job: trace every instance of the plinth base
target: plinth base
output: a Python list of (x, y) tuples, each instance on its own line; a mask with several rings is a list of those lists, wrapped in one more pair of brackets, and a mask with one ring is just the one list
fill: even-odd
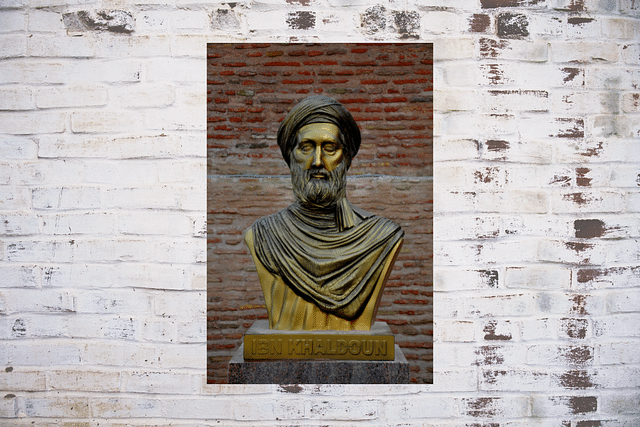
[(323, 360), (279, 360), (257, 361), (244, 361), (243, 354), (243, 346), (242, 344), (229, 363), (229, 384), (409, 384), (409, 365), (399, 346), (395, 345), (395, 360), (391, 361)]

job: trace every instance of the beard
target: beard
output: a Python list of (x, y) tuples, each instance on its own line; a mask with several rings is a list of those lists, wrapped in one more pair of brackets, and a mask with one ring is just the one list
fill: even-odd
[[(346, 191), (346, 162), (342, 161), (333, 171), (329, 172), (323, 168), (317, 168), (313, 167), (305, 170), (300, 165), (295, 162), (291, 162), (291, 171), (294, 196), (301, 205), (311, 208), (329, 208), (335, 206), (338, 201), (345, 196)], [(324, 179), (313, 178), (312, 175), (323, 175)]]

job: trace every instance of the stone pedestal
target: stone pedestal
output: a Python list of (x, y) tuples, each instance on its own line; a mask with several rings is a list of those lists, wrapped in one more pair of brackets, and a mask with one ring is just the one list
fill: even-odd
[(386, 323), (376, 322), (370, 331), (280, 331), (270, 330), (266, 321), (257, 321), (245, 334), (244, 344), (239, 348), (229, 363), (229, 383), (234, 384), (405, 384), (409, 382), (409, 365), (400, 348), (394, 344), (393, 336)]

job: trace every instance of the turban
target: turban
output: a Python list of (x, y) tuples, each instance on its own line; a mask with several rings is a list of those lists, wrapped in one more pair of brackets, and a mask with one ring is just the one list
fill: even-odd
[(307, 97), (298, 103), (289, 113), (280, 125), (277, 135), (277, 141), (287, 165), (290, 165), (290, 155), (297, 143), (296, 137), (299, 130), (305, 125), (317, 123), (330, 123), (336, 125), (341, 132), (343, 147), (348, 156), (348, 166), (357, 153), (361, 142), (360, 130), (352, 116), (341, 103), (329, 97), (320, 95)]

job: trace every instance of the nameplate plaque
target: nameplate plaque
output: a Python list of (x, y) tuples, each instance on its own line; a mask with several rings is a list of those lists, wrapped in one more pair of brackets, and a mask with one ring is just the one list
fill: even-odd
[(289, 331), (269, 330), (266, 321), (257, 321), (247, 332), (244, 337), (244, 360), (312, 359), (335, 360), (352, 360), (393, 361), (395, 357), (395, 342), (394, 337), (386, 323), (376, 322), (371, 331)]

